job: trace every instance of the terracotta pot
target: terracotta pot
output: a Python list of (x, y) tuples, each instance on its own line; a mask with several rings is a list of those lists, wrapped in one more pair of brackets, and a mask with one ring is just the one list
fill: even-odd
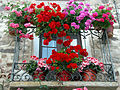
[(10, 30), (9, 28), (9, 34), (12, 36), (16, 36), (15, 31), (16, 30)]
[(83, 81), (95, 81), (96, 79), (96, 72), (95, 71), (91, 69), (88, 69), (84, 71), (82, 75), (83, 77)]
[(59, 72), (56, 77), (58, 79), (56, 80), (63, 81), (70, 81), (71, 80), (71, 76), (69, 72), (63, 71), (61, 72)]
[(38, 71), (37, 73), (36, 71), (33, 76), (33, 80), (34, 80), (38, 78), (40, 79), (38, 80), (44, 81), (45, 79), (45, 74), (43, 72), (39, 72), (41, 73), (40, 75)]
[(107, 30), (108, 38), (112, 38), (113, 36), (113, 31), (114, 27), (112, 26), (108, 27)]

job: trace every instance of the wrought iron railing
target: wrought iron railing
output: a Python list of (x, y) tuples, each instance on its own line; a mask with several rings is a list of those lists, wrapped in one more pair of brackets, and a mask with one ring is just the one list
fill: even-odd
[[(88, 56), (97, 58), (99, 60), (104, 63), (104, 71), (102, 72), (97, 73), (88, 68), (81, 73), (81, 72), (76, 71), (73, 73), (66, 71), (63, 66), (62, 70), (63, 72), (47, 71), (45, 69), (45, 73), (44, 74), (44, 69), (42, 73), (31, 74), (25, 70), (24, 66), (30, 65), (30, 63), (20, 63), (25, 59), (29, 59), (30, 55), (33, 55), (33, 41), (31, 41), (31, 45), (30, 44), (27, 44), (28, 46), (29, 56), (26, 47), (27, 47), (26, 44), (27, 42), (26, 39), (23, 39), (16, 36), (15, 48), (15, 52), (12, 69), (11, 77), (11, 81), (31, 81), (35, 80), (48, 81), (106, 81), (110, 82), (115, 81), (115, 77), (114, 68), (112, 61), (112, 59), (110, 51), (109, 41), (106, 30), (94, 30), (90, 29), (92, 30), (86, 30), (88, 31), (81, 30), (77, 37), (78, 41), (79, 40), (81, 41), (77, 44), (81, 44), (82, 46), (82, 48), (87, 48), (87, 50), (89, 54)], [(43, 51), (42, 50), (42, 36), (39, 36), (39, 50), (38, 48), (39, 54), (39, 58), (43, 57), (42, 56)], [(84, 72), (86, 71), (92, 73), (92, 74), (90, 77), (88, 73)], [(52, 48), (57, 48), (55, 47), (50, 47), (46, 46), (47, 49)], [(34, 29), (31, 31), (34, 31), (35, 28), (31, 28)], [(46, 54), (50, 51), (48, 50), (46, 51), (48, 51)], [(38, 76), (38, 79), (35, 79), (37, 78)], [(27, 41), (30, 42), (29, 40)], [(31, 69), (30, 67), (29, 69)], [(31, 47), (31, 50), (30, 48)]]

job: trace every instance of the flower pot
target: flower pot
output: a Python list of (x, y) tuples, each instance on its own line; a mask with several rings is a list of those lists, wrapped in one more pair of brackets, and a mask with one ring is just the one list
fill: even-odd
[(112, 38), (113, 36), (113, 31), (114, 27), (112, 26), (109, 27), (105, 30), (107, 30), (108, 38)]
[(63, 72), (59, 72), (56, 77), (57, 80), (62, 81), (70, 81), (71, 80), (71, 76), (69, 72), (65, 71), (61, 71)]
[(82, 77), (83, 81), (95, 81), (96, 79), (96, 72), (95, 71), (91, 69), (88, 69), (84, 71), (82, 75)]
[(9, 28), (9, 34), (12, 36), (16, 36), (15, 31), (16, 30), (10, 30)]
[[(40, 79), (38, 80), (44, 81), (45, 79), (45, 74), (42, 72), (35, 72), (33, 76), (33, 80), (34, 80), (38, 78)], [(40, 73), (42, 74), (39, 74)]]

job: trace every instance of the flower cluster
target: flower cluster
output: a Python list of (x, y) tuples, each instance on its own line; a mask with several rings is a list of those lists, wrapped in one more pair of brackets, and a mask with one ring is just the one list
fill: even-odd
[(87, 59), (82, 62), (82, 63), (79, 67), (79, 72), (81, 72), (87, 68), (94, 70), (97, 72), (102, 71), (104, 71), (104, 65), (101, 61), (100, 63), (99, 60), (93, 57), (87, 57)]
[[(29, 2), (19, 2), (18, 1), (17, 6), (14, 1), (12, 2), (7, 4), (4, 9), (8, 11), (9, 10), (8, 14), (9, 12), (8, 16), (4, 16), (6, 17), (4, 18), (9, 20), (7, 21), (8, 25), (9, 35), (10, 33), (14, 34), (14, 37), (16, 35), (21, 38), (21, 37), (24, 38), (30, 38), (28, 39), (32, 40), (34, 39), (30, 39), (32, 37), (26, 33), (29, 31), (27, 31), (27, 27), (31, 26), (31, 24), (29, 24), (31, 16), (29, 15), (27, 11), (23, 10), (29, 6)], [(22, 31), (22, 33), (18, 33), (21, 32)]]
[(92, 9), (90, 8), (90, 4), (87, 3), (85, 4), (81, 2), (80, 3), (76, 3), (74, 0), (70, 0), (68, 3), (68, 6), (63, 10), (63, 14), (64, 13), (66, 17), (64, 18), (67, 20), (65, 20), (70, 26), (71, 24), (71, 30), (74, 31), (78, 31), (82, 29), (83, 30), (87, 30), (93, 25), (91, 24), (94, 19), (95, 21), (95, 19), (90, 13)]
[[(71, 72), (73, 72), (77, 70), (78, 66), (78, 64), (79, 64), (82, 62), (82, 58), (85, 57), (87, 57), (88, 53), (86, 50), (87, 49), (82, 49), (80, 45), (72, 46), (70, 46), (70, 44), (72, 40), (70, 39), (69, 39), (63, 42), (61, 39), (57, 39), (59, 40), (59, 43), (63, 44), (64, 48), (65, 46), (66, 48), (57, 52), (58, 51), (52, 50), (52, 54), (48, 59), (46, 62), (48, 64), (53, 67), (51, 67), (51, 70), (57, 69), (56, 70), (60, 71), (63, 70), (67, 70)], [(68, 37), (70, 38), (68, 35), (67, 39)]]
[(110, 5), (104, 6), (100, 5), (102, 6), (97, 7), (97, 9), (95, 9), (92, 15), (92, 16), (97, 20), (93, 21), (93, 25), (95, 28), (106, 29), (111, 26), (113, 26), (114, 22), (116, 22), (116, 19), (115, 21), (114, 17), (111, 12), (112, 11), (112, 7), (108, 6)]
[[(35, 71), (40, 72), (44, 72), (50, 69), (50, 65), (49, 67), (45, 62), (47, 58), (40, 58), (39, 60), (39, 58), (35, 56), (31, 56), (31, 60), (28, 62), (31, 64), (26, 65), (25, 69), (26, 67), (26, 72), (27, 70), (30, 74), (34, 74)], [(28, 61), (24, 60), (23, 59), (23, 63), (26, 63)], [(31, 68), (31, 69), (30, 70), (30, 68)]]

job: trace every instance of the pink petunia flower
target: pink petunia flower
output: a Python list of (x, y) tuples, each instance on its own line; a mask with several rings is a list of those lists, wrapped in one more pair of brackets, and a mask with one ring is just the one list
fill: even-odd
[(4, 10), (10, 10), (11, 8), (7, 6), (5, 6)]
[(106, 7), (102, 6), (99, 6), (99, 9), (104, 9)]

